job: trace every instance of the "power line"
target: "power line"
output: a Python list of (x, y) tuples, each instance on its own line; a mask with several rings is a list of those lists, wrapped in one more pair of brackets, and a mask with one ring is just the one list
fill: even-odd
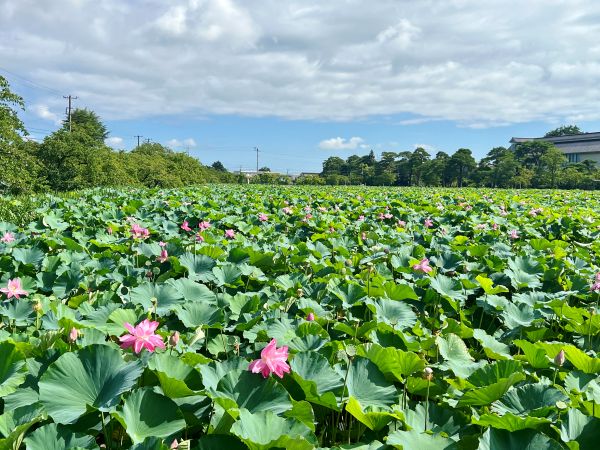
[(62, 94), (58, 91), (42, 84), (34, 82), (30, 80), (6, 69), (0, 66), (0, 70), (9, 74), (32, 86), (52, 92), (56, 94), (60, 95)]

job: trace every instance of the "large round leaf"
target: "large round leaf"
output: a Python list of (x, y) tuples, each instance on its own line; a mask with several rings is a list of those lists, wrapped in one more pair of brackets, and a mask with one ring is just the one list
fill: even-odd
[(24, 381), (26, 373), (25, 363), (23, 354), (17, 350), (15, 344), (11, 342), (6, 341), (0, 343), (0, 397), (3, 397), (15, 391), (20, 384)]
[(94, 450), (99, 448), (92, 436), (79, 433), (74, 433), (63, 425), (52, 423), (39, 428), (29, 435), (25, 440), (27, 450), (70, 450), (74, 448)]
[(117, 405), (121, 394), (132, 388), (142, 371), (141, 363), (137, 362), (124, 362), (119, 351), (105, 345), (91, 345), (73, 353), (67, 353), (58, 358), (42, 376), (39, 382), (40, 400), (54, 421), (60, 423), (72, 423), (85, 413), (88, 406), (103, 411), (109, 411)]
[(154, 437), (165, 438), (176, 433), (185, 427), (185, 423), (183, 416), (176, 403), (169, 398), (155, 392), (149, 388), (143, 388), (134, 391), (126, 398), (123, 407), (117, 412), (113, 414), (122, 425), (134, 443), (141, 443), (148, 437)]
[(373, 406), (378, 406), (383, 407), (388, 406), (394, 403), (398, 400), (398, 394), (394, 385), (387, 381), (376, 365), (366, 358), (356, 357), (352, 362), (348, 370), (346, 387), (347, 385), (348, 394), (356, 399), (362, 407)]

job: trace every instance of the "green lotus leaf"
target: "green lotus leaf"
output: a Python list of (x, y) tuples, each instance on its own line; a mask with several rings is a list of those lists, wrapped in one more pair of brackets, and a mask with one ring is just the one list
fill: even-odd
[(0, 397), (3, 397), (11, 393), (16, 391), (18, 386), (25, 380), (27, 369), (25, 366), (25, 357), (17, 348), (14, 342), (6, 341), (0, 343)]
[(39, 428), (30, 434), (25, 439), (27, 450), (72, 450), (76, 448), (90, 450), (94, 450), (99, 449), (93, 436), (71, 432), (68, 427), (59, 424), (51, 423)]
[(387, 407), (398, 400), (398, 393), (395, 386), (386, 380), (384, 376), (374, 363), (367, 359), (362, 357), (355, 357), (352, 361), (348, 369), (346, 376), (346, 386), (349, 396), (354, 397), (360, 404), (364, 408), (371, 406), (378, 407)]
[(387, 438), (386, 443), (394, 448), (406, 450), (416, 449), (439, 450), (455, 450), (459, 448), (456, 442), (439, 434), (430, 434), (421, 432), (414, 430), (409, 431), (396, 431), (389, 434)]
[(119, 351), (105, 345), (91, 345), (75, 352), (64, 354), (51, 364), (41, 377), (39, 383), (40, 400), (48, 413), (55, 422), (65, 424), (72, 423), (85, 413), (89, 407), (105, 412), (113, 410), (120, 400), (120, 395), (133, 387), (142, 371), (142, 365), (138, 362), (125, 362)]
[(422, 372), (425, 367), (425, 361), (419, 357), (416, 353), (408, 352), (392, 347), (383, 347), (378, 344), (368, 343), (358, 347), (358, 354), (367, 358), (372, 361), (387, 378), (396, 381), (404, 381), (406, 377), (418, 372)]
[(271, 411), (261, 411), (253, 413), (245, 409), (240, 410), (239, 420), (234, 423), (231, 428), (231, 433), (239, 438), (252, 450), (265, 450), (275, 448), (284, 448), (292, 450), (310, 450), (314, 448), (316, 443), (316, 439), (305, 425), (291, 419), (284, 419), (277, 416)]
[(148, 388), (142, 388), (133, 391), (126, 397), (122, 408), (112, 414), (122, 425), (134, 443), (140, 443), (149, 437), (154, 437), (165, 438), (174, 434), (183, 429), (186, 425), (183, 416), (176, 403), (167, 397), (159, 394)]
[(318, 353), (310, 351), (297, 353), (290, 363), (291, 371), (292, 376), (304, 392), (308, 401), (314, 403), (322, 405), (332, 409), (338, 410), (337, 400), (335, 393), (340, 390), (343, 385), (343, 379), (329, 364), (326, 358)]
[(546, 435), (535, 430), (530, 429), (511, 432), (511, 431), (496, 429), (492, 428), (488, 428), (480, 439), (478, 450), (513, 450), (517, 448), (524, 450), (558, 450), (563, 448), (560, 444)]
[(444, 358), (445, 362), (444, 364), (455, 373), (455, 375), (461, 378), (466, 378), (479, 368), (483, 366), (485, 362), (476, 363), (470, 354), (466, 345), (462, 339), (455, 334), (451, 333), (445, 337), (439, 336), (436, 339), (436, 343), (438, 347), (440, 355)]

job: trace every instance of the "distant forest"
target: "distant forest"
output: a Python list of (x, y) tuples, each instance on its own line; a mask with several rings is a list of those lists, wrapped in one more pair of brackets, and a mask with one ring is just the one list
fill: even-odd
[[(600, 187), (600, 171), (595, 162), (587, 160), (577, 163), (568, 163), (564, 154), (551, 143), (542, 141), (525, 142), (512, 149), (496, 147), (477, 163), (469, 149), (461, 148), (451, 155), (441, 151), (433, 157), (423, 148), (400, 152), (384, 151), (378, 161), (373, 151), (363, 156), (353, 155), (345, 159), (333, 156), (325, 160), (321, 174), (294, 178), (270, 172), (265, 166), (258, 175), (248, 178), (227, 171), (221, 162), (217, 161), (208, 167), (183, 152), (176, 152), (158, 143), (144, 143), (130, 151), (114, 150), (104, 144), (109, 132), (95, 112), (85, 109), (75, 109), (71, 115), (71, 121), (65, 120), (62, 127), (39, 142), (27, 139), (27, 131), (17, 114), (24, 105), (23, 99), (11, 92), (7, 79), (0, 77), (0, 193), (19, 194), (49, 190), (65, 191), (104, 186), (171, 187), (209, 183), (236, 183), (342, 185), (431, 186), (483, 186), (487, 187), (593, 189)], [(546, 137), (581, 133), (577, 126), (571, 125), (558, 128), (547, 133)]]

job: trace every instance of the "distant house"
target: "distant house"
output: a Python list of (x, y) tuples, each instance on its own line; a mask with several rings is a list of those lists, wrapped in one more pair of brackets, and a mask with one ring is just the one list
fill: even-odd
[(526, 138), (513, 137), (510, 141), (511, 145), (511, 150), (515, 148), (517, 144), (537, 140), (551, 142), (567, 156), (569, 162), (574, 163), (581, 162), (585, 160), (591, 160), (597, 162), (600, 166), (600, 132), (592, 132), (573, 135), (568, 135), (556, 137)]

